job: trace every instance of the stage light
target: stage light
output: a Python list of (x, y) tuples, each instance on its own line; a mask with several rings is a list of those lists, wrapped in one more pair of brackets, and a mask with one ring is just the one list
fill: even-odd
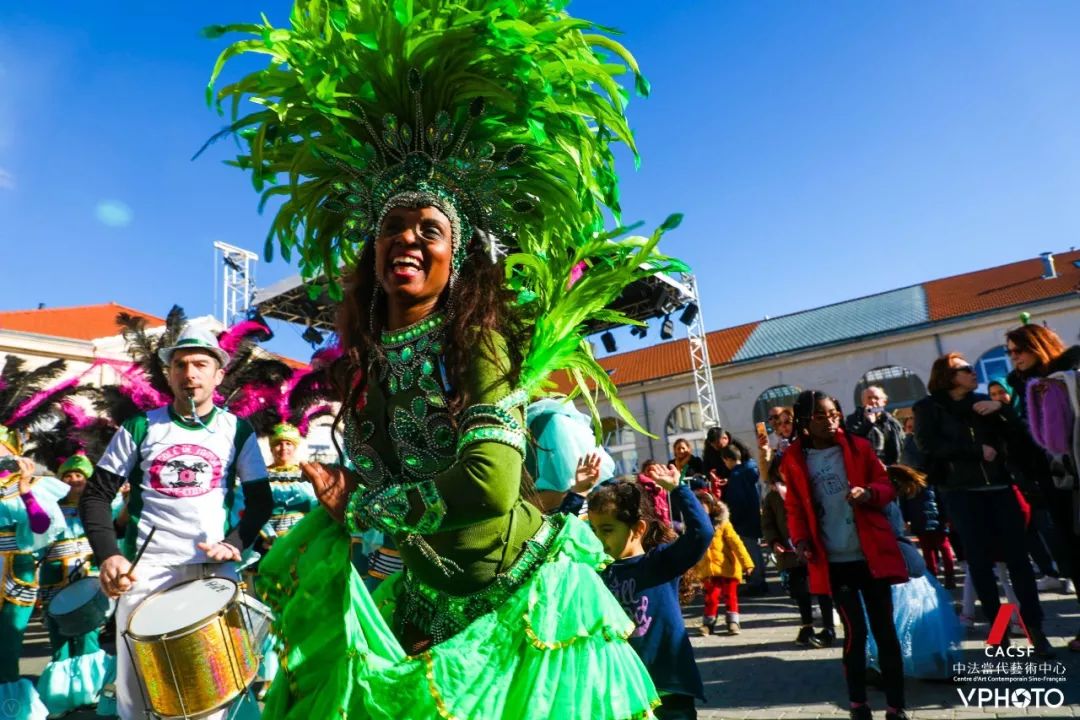
[(696, 303), (689, 303), (684, 309), (679, 319), (685, 325), (691, 325), (695, 320), (699, 310)]
[(246, 316), (248, 321), (253, 321), (264, 327), (265, 331), (257, 334), (256, 339), (260, 342), (265, 342), (274, 338), (274, 333), (260, 311), (257, 308), (253, 307), (248, 310)]
[(613, 353), (617, 351), (616, 341), (614, 336), (609, 330), (601, 335), (601, 341), (606, 352)]
[(313, 348), (317, 347), (323, 343), (324, 337), (322, 333), (312, 326), (308, 326), (302, 335), (302, 339), (311, 344)]
[(673, 338), (674, 332), (673, 322), (671, 318), (669, 314), (661, 325), (660, 336), (662, 340), (670, 340)]

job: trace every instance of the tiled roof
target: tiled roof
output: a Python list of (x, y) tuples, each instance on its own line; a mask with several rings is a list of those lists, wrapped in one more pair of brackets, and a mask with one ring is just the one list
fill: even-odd
[[(688, 344), (687, 339), (664, 342), (634, 351), (599, 358), (600, 365), (608, 370), (614, 383), (618, 385), (626, 385), (691, 372)], [(710, 363), (714, 365), (727, 364), (759, 324), (756, 322), (708, 333), (707, 338)], [(555, 381), (560, 391), (568, 392), (571, 387), (566, 378), (556, 374)]]
[[(630, 384), (690, 372), (691, 368), (688, 340), (683, 339), (658, 344), (626, 354), (634, 356), (634, 362), (629, 364), (618, 362), (619, 355), (599, 359), (601, 366), (610, 371), (613, 380), (617, 385)], [(759, 323), (751, 323), (744, 325), (708, 333), (707, 338), (710, 361), (713, 365), (728, 364)]]
[(164, 319), (109, 301), (103, 304), (62, 308), (48, 308), (32, 310), (0, 311), (0, 330), (11, 330), (79, 340), (90, 340), (118, 335), (120, 331), (115, 317), (122, 312), (147, 319), (149, 327), (158, 327), (164, 325)]
[[(30, 310), (0, 311), (0, 330), (10, 330), (78, 340), (91, 340), (120, 335), (120, 329), (116, 322), (116, 316), (122, 312), (147, 319), (149, 328), (162, 327), (165, 323), (164, 319), (112, 302), (105, 304), (64, 308), (49, 308)], [(293, 369), (307, 369), (307, 363), (274, 353), (269, 353), (275, 358), (280, 360)]]
[(762, 321), (732, 359), (737, 361), (777, 354), (885, 332), (924, 323), (928, 320), (925, 294), (920, 286), (914, 286)]
[(304, 370), (308, 368), (308, 364), (276, 353), (269, 353), (272, 357), (282, 362), (289, 367), (295, 370)]
[(931, 320), (940, 320), (1043, 300), (1080, 291), (1080, 268), (1074, 264), (1080, 259), (1080, 250), (1053, 255), (1058, 277), (1044, 280), (1042, 259), (1036, 258), (924, 283)]
[[(709, 332), (707, 336), (712, 366), (716, 366), (890, 332), (927, 323), (1047, 300), (1080, 292), (1080, 250), (1054, 254), (1057, 278), (1042, 280), (1043, 262), (1037, 258), (972, 272), (746, 325)], [(599, 363), (609, 371), (616, 385), (627, 385), (687, 373), (691, 371), (687, 340), (678, 340), (601, 358)], [(567, 389), (565, 382), (559, 381), (560, 388)]]

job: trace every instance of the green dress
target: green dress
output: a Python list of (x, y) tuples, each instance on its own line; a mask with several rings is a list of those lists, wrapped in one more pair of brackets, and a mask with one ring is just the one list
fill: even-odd
[[(505, 346), (496, 338), (478, 338), (462, 391), (472, 404), (452, 419), (441, 364), (444, 318), (436, 314), (410, 328), (382, 336), (385, 361), (372, 364), (362, 410), (348, 414), (345, 427), (345, 449), (363, 484), (349, 502), (349, 529), (336, 524), (322, 508), (315, 509), (272, 548), (260, 567), (259, 591), (276, 613), (275, 630), (282, 644), (281, 668), (266, 700), (265, 718), (515, 718), (622, 719), (651, 717), (657, 693), (641, 661), (626, 641), (634, 626), (597, 575), (610, 560), (584, 522), (564, 515), (550, 520), (521, 498), (520, 484), (525, 442), (520, 404), (505, 378)], [(373, 526), (392, 534), (407, 568), (384, 582), (372, 597), (351, 565), (349, 532)]]

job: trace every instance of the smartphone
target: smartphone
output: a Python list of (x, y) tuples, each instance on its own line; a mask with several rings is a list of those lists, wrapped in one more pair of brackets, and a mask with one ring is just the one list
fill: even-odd
[(760, 438), (768, 438), (768, 432), (767, 427), (765, 422), (758, 422), (755, 427), (756, 431), (756, 435)]

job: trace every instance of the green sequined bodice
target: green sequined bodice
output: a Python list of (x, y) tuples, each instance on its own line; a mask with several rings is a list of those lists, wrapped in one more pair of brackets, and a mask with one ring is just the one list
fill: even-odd
[(372, 488), (383, 486), (393, 477), (399, 483), (429, 478), (449, 467), (455, 459), (456, 434), (447, 407), (446, 392), (437, 374), (445, 322), (443, 315), (433, 315), (417, 324), (393, 333), (383, 333), (382, 344), (387, 360), (373, 367), (371, 376), (378, 384), (369, 382), (364, 411), (350, 415), (345, 428), (346, 449), (364, 484)]
[(478, 341), (470, 366), (462, 370), (466, 390), (473, 403), (456, 421), (450, 414), (442, 364), (446, 319), (438, 313), (407, 329), (382, 335), (384, 361), (372, 362), (361, 410), (350, 413), (345, 425), (345, 450), (361, 481), (363, 491), (352, 493), (347, 518), (363, 517), (394, 536), (408, 571), (418, 580), (451, 593), (470, 593), (487, 586), (513, 563), (542, 522), (539, 510), (519, 498), (523, 441), (505, 423), (520, 429), (521, 413), (517, 410), (503, 410), (491, 405), (511, 393), (505, 377), (505, 347), (499, 339), (494, 354)]

